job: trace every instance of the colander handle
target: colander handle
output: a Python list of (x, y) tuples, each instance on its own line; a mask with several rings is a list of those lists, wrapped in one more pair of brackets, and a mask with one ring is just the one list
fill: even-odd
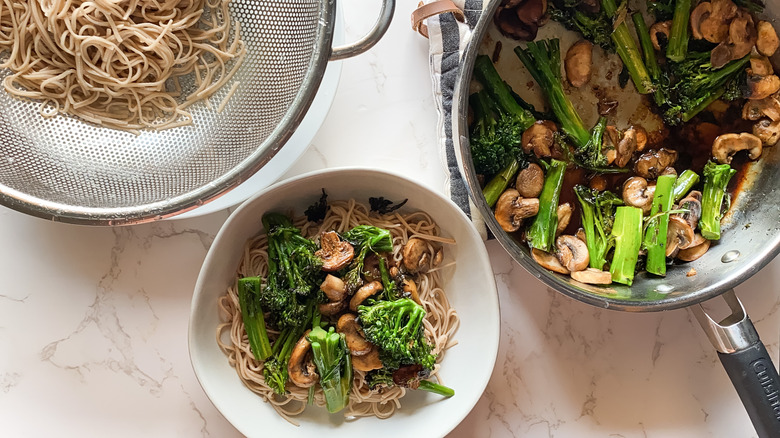
[(734, 386), (760, 438), (780, 437), (780, 377), (771, 359), (754, 326), (733, 290), (728, 290), (722, 295), (732, 313), (718, 323), (699, 305), (693, 305), (691, 309), (710, 340), (717, 350), (719, 358)]
[(349, 44), (332, 48), (329, 60), (334, 61), (349, 58), (360, 54), (368, 50), (372, 47), (381, 39), (388, 29), (392, 19), (395, 8), (395, 0), (383, 0), (379, 18), (369, 33), (359, 40)]

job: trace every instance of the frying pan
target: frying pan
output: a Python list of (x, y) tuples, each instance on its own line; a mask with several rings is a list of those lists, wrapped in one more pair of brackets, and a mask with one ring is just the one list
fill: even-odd
[[(643, 274), (638, 275), (631, 287), (613, 284), (608, 287), (593, 287), (576, 282), (569, 277), (551, 272), (538, 265), (531, 257), (527, 246), (502, 230), (484, 199), (471, 159), (468, 125), (468, 96), (473, 90), (471, 81), (474, 61), (479, 53), (493, 54), (494, 41), (502, 38), (494, 28), (492, 17), (501, 0), (488, 0), (478, 21), (474, 27), (461, 61), (461, 67), (455, 89), (453, 111), (453, 139), (457, 157), (471, 200), (491, 232), (513, 259), (551, 288), (577, 300), (603, 308), (632, 312), (660, 311), (690, 307), (714, 346), (760, 437), (779, 437), (780, 430), (780, 378), (756, 330), (732, 289), (749, 278), (772, 260), (780, 251), (780, 203), (774, 202), (780, 194), (780, 147), (767, 148), (759, 161), (748, 164), (740, 190), (733, 200), (731, 209), (722, 222), (722, 237), (702, 258), (686, 265), (672, 267), (664, 278)], [(541, 100), (524, 84), (531, 78), (511, 51), (519, 42), (504, 39), (502, 52), (496, 67), (502, 75), (524, 99), (536, 104)], [(572, 43), (565, 38), (578, 38), (573, 32), (563, 32), (557, 23), (550, 23), (540, 29), (540, 37), (561, 37), (562, 53)], [(702, 304), (715, 298), (722, 307), (722, 299), (731, 311), (725, 318), (715, 318)], [(764, 18), (774, 22), (780, 15), (780, 3), (768, 2)], [(630, 96), (620, 100), (618, 111), (631, 111)], [(586, 124), (594, 125), (596, 119), (583, 114)], [(579, 111), (596, 104), (584, 105), (574, 102)], [(688, 276), (692, 267), (697, 275)]]

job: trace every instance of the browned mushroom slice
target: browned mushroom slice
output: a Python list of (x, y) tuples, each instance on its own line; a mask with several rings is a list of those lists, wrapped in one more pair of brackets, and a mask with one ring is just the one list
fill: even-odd
[(718, 69), (723, 67), (735, 58), (733, 48), (733, 46), (726, 43), (722, 43), (717, 46), (711, 51), (710, 63), (714, 68)]
[(629, 128), (624, 132), (622, 137), (617, 146), (617, 157), (615, 161), (615, 165), (622, 168), (626, 166), (632, 157), (637, 148), (636, 130), (633, 128)]
[(315, 252), (315, 255), (321, 258), (323, 262), (322, 270), (329, 272), (337, 271), (343, 268), (350, 263), (354, 256), (354, 249), (350, 243), (341, 240), (338, 234), (334, 230), (321, 234), (320, 241), (321, 249)]
[(383, 366), (380, 358), (378, 349), (374, 347), (366, 354), (360, 356), (352, 355), (352, 365), (355, 370), (366, 372), (382, 368)]
[(738, 9), (732, 0), (712, 0), (709, 15), (701, 21), (699, 28), (703, 38), (712, 43), (720, 43), (726, 40), (729, 35), (729, 26), (731, 19), (736, 16)]
[(666, 169), (674, 165), (679, 154), (673, 150), (663, 148), (659, 150), (650, 150), (642, 154), (636, 161), (634, 165), (634, 172), (641, 177), (652, 180), (657, 178)]
[(311, 330), (307, 330), (294, 347), (291, 353), (287, 366), (288, 372), (288, 376), (291, 382), (297, 386), (303, 388), (307, 388), (313, 386), (319, 379), (319, 375), (317, 374), (316, 367), (310, 359), (311, 344), (307, 337)]
[(349, 305), (350, 310), (357, 311), (358, 306), (364, 301), (368, 298), (382, 291), (383, 289), (382, 283), (378, 281), (372, 281), (358, 289), (350, 300)]
[(761, 139), (754, 135), (749, 133), (731, 133), (718, 136), (713, 143), (712, 150), (712, 155), (719, 163), (730, 164), (734, 154), (742, 150), (747, 150), (749, 154), (749, 158), (753, 160), (757, 159), (762, 154), (762, 143)]
[(571, 272), (581, 271), (588, 267), (589, 261), (589, 255), (586, 243), (572, 235), (564, 235), (556, 238), (557, 257), (562, 266)]
[(672, 215), (669, 220), (666, 245), (666, 257), (674, 257), (680, 249), (689, 247), (694, 238), (694, 228), (692, 228), (689, 222), (679, 215)]
[(688, 262), (695, 261), (706, 253), (710, 247), (711, 241), (707, 240), (697, 233), (695, 236), (693, 241), (689, 247), (685, 249), (681, 249), (676, 256), (677, 259)]
[(543, 189), (544, 181), (544, 174), (542, 169), (537, 163), (531, 163), (524, 169), (519, 172), (516, 179), (515, 188), (521, 197), (526, 198), (537, 198)]
[(515, 9), (518, 19), (525, 24), (530, 27), (534, 26), (538, 28), (543, 25), (546, 19), (547, 7), (547, 0), (526, 0), (520, 3)]
[(666, 21), (662, 22), (657, 22), (653, 24), (650, 28), (650, 37), (655, 50), (661, 51), (661, 41), (668, 41), (669, 37), (671, 31), (672, 21)]
[(690, 25), (692, 32), (692, 34), (695, 39), (703, 39), (704, 37), (701, 30), (701, 26), (702, 22), (710, 16), (712, 11), (712, 4), (709, 2), (702, 2), (695, 7), (691, 13), (690, 18)]
[(761, 139), (763, 146), (768, 147), (773, 146), (780, 141), (780, 121), (774, 121), (765, 118), (760, 120), (753, 125), (753, 135)]
[(753, 74), (752, 69), (748, 69), (747, 82), (749, 93), (748, 98), (752, 100), (761, 100), (766, 98), (780, 90), (780, 78), (773, 74), (765, 76), (761, 76), (756, 74)]
[(772, 24), (766, 21), (759, 21), (757, 28), (758, 37), (757, 38), (756, 47), (759, 53), (764, 56), (770, 57), (774, 55), (780, 46), (780, 40)]
[(347, 308), (347, 300), (346, 298), (340, 301), (323, 303), (318, 305), (318, 309), (320, 313), (324, 316), (333, 316), (339, 314)]
[(542, 267), (551, 271), (563, 274), (569, 274), (570, 272), (567, 268), (563, 266), (555, 255), (546, 252), (535, 248), (531, 252), (532, 258)]
[[(523, 2), (514, 2), (499, 6), (493, 16), (494, 22), (499, 31), (506, 36), (517, 40), (526, 41), (531, 41), (536, 38), (539, 26), (539, 24), (533, 21), (538, 14), (539, 7), (544, 6), (546, 12), (546, 0), (543, 6), (539, 0), (526, 0)], [(543, 20), (544, 12), (539, 19), (539, 21)]]
[(759, 55), (755, 53), (750, 57), (750, 68), (753, 75), (761, 76), (765, 76), (772, 75), (774, 72), (773, 66), (767, 57)]
[(648, 134), (645, 128), (639, 126), (635, 126), (636, 140), (637, 145), (636, 150), (640, 152), (644, 150), (648, 142)]
[(603, 191), (607, 189), (608, 183), (606, 179), (603, 175), (594, 175), (589, 182), (589, 188), (599, 191)]
[(514, 232), (518, 230), (522, 224), (523, 219), (534, 216), (538, 213), (539, 207), (539, 200), (536, 198), (522, 198), (517, 190), (513, 189), (508, 189), (502, 194), (497, 202), (494, 214), (497, 221), (504, 231), (510, 232)]
[(565, 231), (569, 224), (573, 213), (573, 209), (570, 203), (566, 202), (559, 205), (556, 212), (558, 218), (558, 222), (556, 230), (556, 235), (560, 234)]
[(733, 46), (732, 53), (733, 59), (738, 59), (748, 55), (756, 44), (757, 40), (757, 30), (752, 17), (748, 12), (740, 12), (737, 17), (732, 20), (729, 26), (729, 43)]
[(644, 178), (635, 176), (630, 178), (624, 183), (623, 188), (622, 198), (626, 205), (632, 206), (642, 209), (645, 215), (649, 213), (652, 205), (652, 201), (655, 191), (655, 185), (649, 185), (647, 180)]
[(403, 278), (403, 291), (414, 301), (418, 304), (422, 306), (422, 302), (420, 298), (416, 284), (413, 280), (408, 278)]
[(322, 290), (329, 300), (333, 302), (337, 301), (341, 301), (345, 297), (346, 291), (346, 285), (341, 279), (330, 274), (328, 274), (323, 282), (320, 286), (320, 290)]
[(589, 82), (591, 76), (592, 66), (592, 52), (593, 44), (586, 40), (580, 40), (570, 47), (566, 54), (564, 65), (567, 77), (572, 86), (579, 88), (583, 86)]
[(571, 278), (579, 282), (588, 284), (605, 285), (612, 283), (611, 275), (609, 271), (604, 271), (592, 268), (587, 268), (586, 270), (571, 272)]
[(554, 142), (554, 134), (555, 130), (552, 122), (546, 121), (537, 121), (523, 133), (521, 138), (523, 150), (527, 153), (533, 152), (536, 156), (541, 158), (546, 157), (550, 157)]
[(356, 315), (348, 313), (341, 316), (338, 320), (336, 326), (337, 332), (344, 334), (346, 343), (352, 355), (357, 356), (361, 356), (369, 353), (374, 346), (370, 342), (366, 340), (361, 327), (357, 320)]
[(777, 95), (773, 95), (761, 100), (748, 100), (743, 107), (742, 116), (743, 120), (758, 120), (763, 117), (767, 117), (774, 121), (780, 120), (780, 101)]
[[(692, 191), (679, 202), (679, 209), (684, 210), (686, 212), (676, 214), (688, 223), (691, 228), (695, 230), (701, 217), (702, 207), (701, 205), (702, 201), (702, 193), (699, 191)], [(682, 245), (680, 249), (685, 249), (686, 245)]]
[(422, 239), (414, 237), (414, 238), (409, 239), (402, 249), (403, 264), (407, 271), (411, 272), (426, 271), (430, 262), (430, 257), (428, 253), (428, 244)]

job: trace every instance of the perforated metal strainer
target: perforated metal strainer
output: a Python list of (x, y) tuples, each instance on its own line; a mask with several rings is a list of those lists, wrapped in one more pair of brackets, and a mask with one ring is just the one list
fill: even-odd
[[(0, 91), (0, 203), (16, 210), (47, 219), (90, 225), (125, 225), (166, 218), (193, 209), (237, 186), (265, 165), (284, 144), (302, 120), (316, 92), (328, 61), (354, 56), (372, 47), (387, 30), (396, 0), (383, 0), (380, 17), (369, 34), (354, 44), (337, 48), (331, 47), (336, 15), (336, 0), (233, 0), (230, 5), (231, 17), (240, 24), (241, 36), (247, 50), (246, 57), (232, 80), (240, 84), (221, 113), (202, 104), (191, 107), (193, 125), (161, 131), (146, 131), (136, 134), (89, 124), (75, 118), (60, 115), (50, 118), (41, 117), (39, 103), (18, 100)], [(228, 83), (211, 100), (220, 103), (230, 87)], [(10, 74), (5, 70), (0, 77)]]

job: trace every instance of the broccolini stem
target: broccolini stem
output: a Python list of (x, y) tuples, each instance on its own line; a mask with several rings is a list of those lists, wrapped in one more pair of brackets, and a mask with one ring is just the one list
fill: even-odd
[(543, 188), (539, 198), (539, 210), (528, 230), (526, 234), (527, 241), (532, 248), (536, 248), (548, 252), (553, 252), (556, 231), (558, 222), (557, 211), (567, 163), (558, 160), (552, 159), (546, 173)]
[(646, 270), (651, 273), (662, 276), (666, 275), (666, 245), (669, 217), (669, 212), (673, 203), (673, 196), (672, 194), (676, 179), (675, 175), (662, 175), (658, 177), (652, 203), (651, 216), (644, 237), (644, 243), (647, 250), (647, 257)]
[(709, 240), (719, 240), (720, 236), (720, 222), (722, 218), (721, 210), (727, 187), (730, 180), (737, 171), (728, 164), (722, 164), (718, 165), (710, 161), (705, 165), (703, 173), (704, 177), (704, 184), (702, 196), (702, 214), (699, 222), (699, 226), (702, 236)]
[(673, 194), (674, 202), (677, 202), (687, 195), (698, 182), (700, 178), (698, 174), (690, 169), (685, 169), (678, 177), (673, 188)]
[(657, 60), (655, 50), (650, 36), (649, 29), (643, 17), (641, 12), (632, 13), (632, 17), (641, 47), (646, 67), (654, 86), (655, 90), (653, 93), (655, 103), (660, 106), (666, 101), (661, 85), (662, 72)]
[(725, 92), (725, 84), (735, 75), (743, 71), (750, 59), (750, 53), (744, 57), (737, 60), (732, 61), (722, 68), (714, 72), (710, 78), (710, 81), (713, 85), (714, 90), (699, 99), (698, 102), (687, 111), (682, 114), (682, 121), (688, 122), (695, 116), (721, 97)]
[(590, 132), (585, 126), (580, 116), (563, 90), (561, 71), (561, 57), (559, 39), (528, 42), (526, 49), (515, 47), (515, 53), (532, 75), (543, 91), (564, 132), (573, 139), (578, 149), (586, 146), (590, 138)]
[(453, 389), (427, 380), (420, 380), (418, 389), (430, 392), (441, 395), (447, 397), (452, 397), (455, 393)]
[(264, 360), (273, 354), (266, 328), (262, 309), (259, 302), (259, 294), (261, 287), (261, 281), (259, 277), (246, 277), (238, 280), (238, 293), (239, 303), (246, 332), (249, 340), (250, 348), (254, 356), (258, 360)]
[(667, 50), (666, 57), (675, 62), (680, 62), (684, 60), (687, 54), (689, 37), (688, 30), (691, 11), (691, 0), (676, 0), (672, 23)]
[(505, 83), (496, 70), (490, 58), (486, 55), (478, 55), (475, 61), (474, 68), (474, 75), (488, 93), (500, 110), (516, 117), (521, 123), (523, 130), (527, 129), (536, 121), (531, 112), (525, 109), (517, 102), (512, 94), (511, 88)]
[(483, 194), (488, 205), (491, 209), (495, 205), (500, 196), (507, 187), (512, 179), (519, 170), (521, 164), (516, 160), (512, 160), (509, 164), (490, 180), (483, 190)]
[[(616, 51), (622, 60), (628, 71), (637, 90), (640, 94), (647, 94), (653, 91), (653, 84), (646, 67), (643, 62), (642, 56), (633, 39), (625, 22), (620, 22), (615, 28), (611, 36), (614, 43)], [(602, 7), (607, 16), (614, 21), (616, 19), (617, 7), (615, 0), (601, 0)]]
[(643, 217), (643, 213), (641, 209), (629, 206), (621, 206), (616, 209), (615, 221), (612, 230), (612, 234), (615, 240), (615, 250), (610, 269), (613, 281), (630, 286), (633, 281), (635, 269), (642, 241)]

